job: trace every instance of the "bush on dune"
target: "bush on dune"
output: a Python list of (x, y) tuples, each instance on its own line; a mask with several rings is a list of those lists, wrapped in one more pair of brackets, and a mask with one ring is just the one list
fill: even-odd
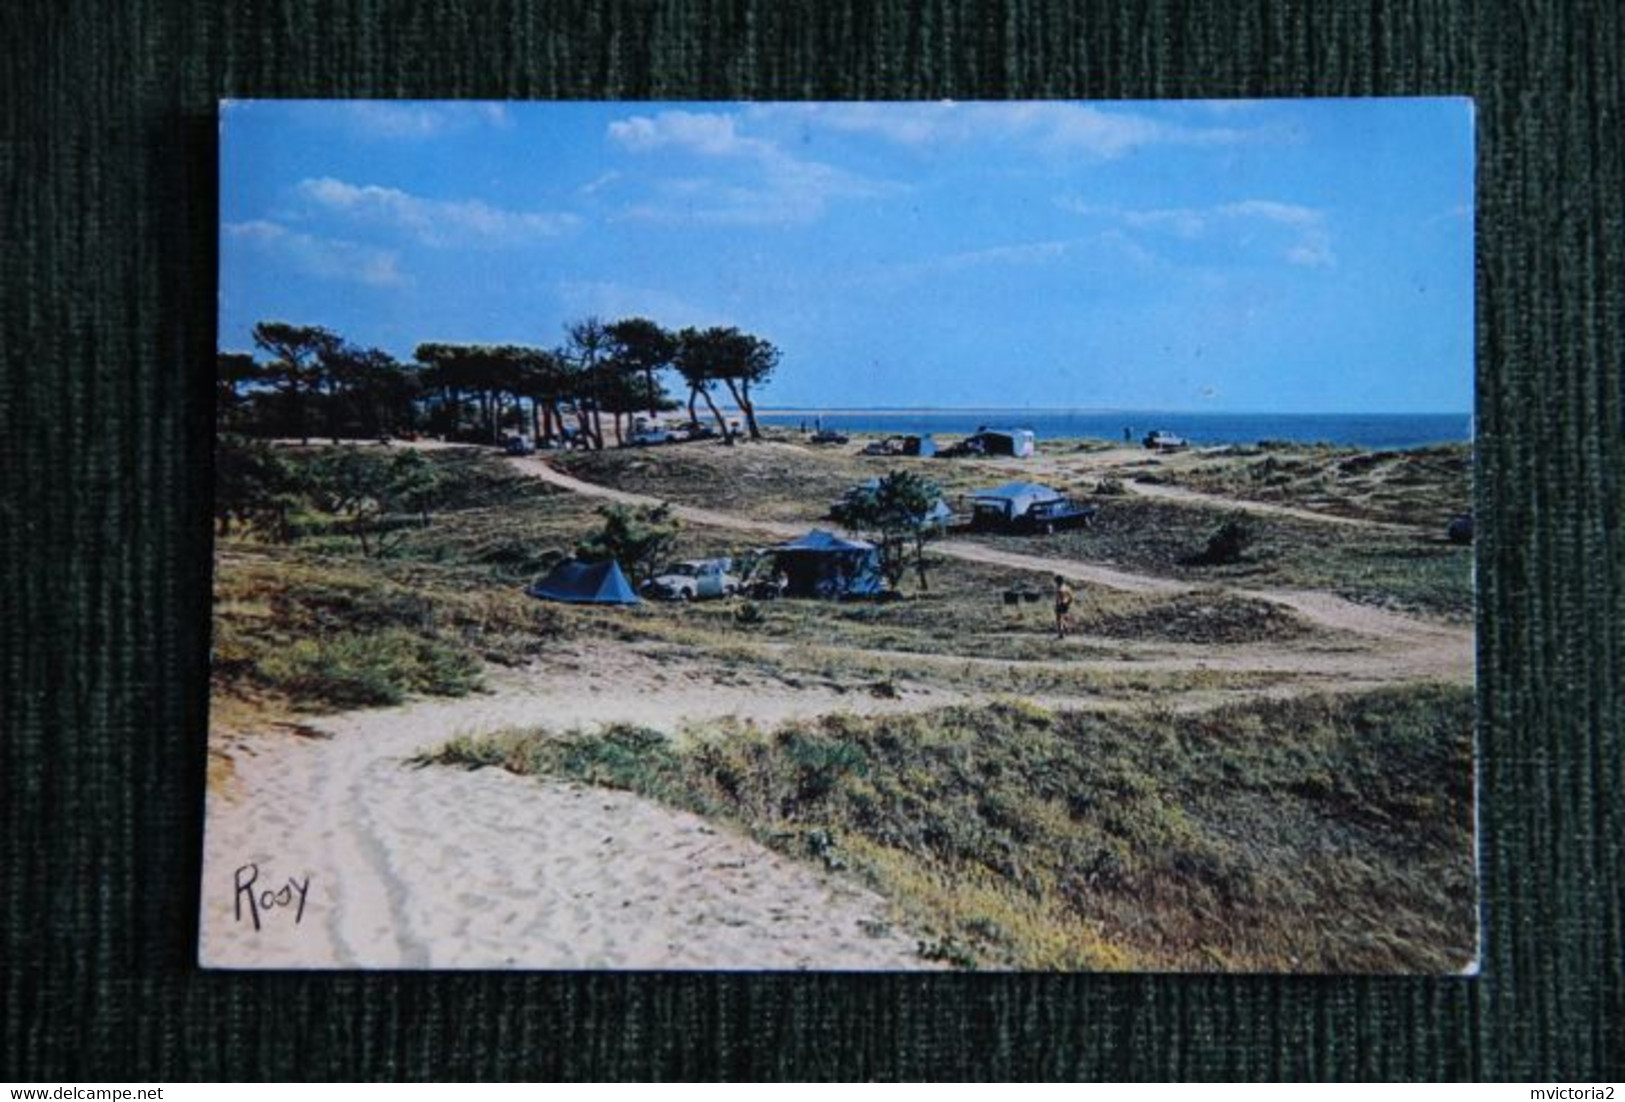
[(387, 628), (379, 632), (347, 633), (295, 641), (288, 648), (267, 654), (257, 662), (257, 672), (262, 682), (291, 696), (295, 701), (310, 700), (339, 707), (359, 707), (400, 703), (410, 691), (439, 695), (463, 695), (479, 685), (479, 663), (471, 654), (399, 628)]

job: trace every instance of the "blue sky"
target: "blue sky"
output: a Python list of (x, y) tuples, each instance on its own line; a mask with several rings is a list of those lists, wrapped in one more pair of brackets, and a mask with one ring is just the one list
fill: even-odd
[(1296, 412), (1469, 412), (1473, 403), (1472, 108), (1465, 99), (1244, 101), (752, 104), (230, 101), (222, 110), (220, 346), (248, 351), (252, 324), (271, 319), (324, 326), (406, 358), (421, 341), (558, 345), (569, 320), (644, 314), (670, 327), (732, 324), (776, 343), (782, 367), (760, 399), (763, 406), (992, 406)]

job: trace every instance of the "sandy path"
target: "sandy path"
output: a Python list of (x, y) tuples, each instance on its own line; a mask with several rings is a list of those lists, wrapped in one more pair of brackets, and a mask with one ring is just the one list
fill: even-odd
[[(1471, 684), (1473, 667), (1447, 646), (1416, 645), (1377, 649), (1355, 642), (1345, 645), (1312, 642), (1298, 645), (1238, 644), (1205, 644), (1159, 641), (1132, 642), (1113, 637), (1076, 635), (1070, 637), (1075, 644), (1112, 653), (1031, 660), (843, 647), (842, 656), (871, 658), (901, 669), (954, 672), (976, 669), (1066, 673), (1186, 673), (1206, 671), (1219, 673), (1279, 675), (1293, 680), (1274, 695), (1302, 695), (1427, 680)], [(1097, 698), (1039, 693), (1013, 687), (1011, 691), (1048, 708), (1100, 709), (1109, 705)], [(769, 652), (801, 649), (796, 644), (774, 643), (761, 645)]]
[(769, 535), (781, 539), (793, 539), (805, 534), (807, 525), (768, 521), (666, 501), (650, 495), (636, 493), (582, 480), (561, 472), (541, 459), (525, 457), (508, 457), (508, 463), (520, 472), (571, 492), (624, 504), (638, 506), (669, 505), (675, 515), (687, 522), (700, 525)]
[[(411, 768), (406, 760), (459, 734), (478, 734), (517, 725), (561, 727), (623, 719), (673, 730), (690, 721), (744, 713), (761, 722), (839, 710), (874, 712), (929, 707), (952, 698), (927, 690), (887, 700), (820, 689), (769, 695), (758, 682), (718, 685), (697, 669), (607, 643), (548, 670), (500, 674), (493, 693), (340, 715), (310, 722), (305, 738), (283, 731), (231, 737), (220, 747), (233, 758), (233, 778), (208, 796), (200, 957), (205, 966), (255, 968), (502, 968), (909, 969), (932, 967), (916, 955), (917, 939), (892, 928), (887, 903), (850, 882), (791, 861), (737, 834), (630, 794), (514, 776), (498, 769)], [(288, 905), (262, 911), (259, 930), (236, 886), (239, 868), (257, 865), (255, 892), (309, 879), (301, 916), (297, 891), (288, 891)]]
[[(1455, 680), (1470, 680), (1474, 669), (1474, 630), (1470, 627), (1440, 624), (1364, 605), (1319, 591), (1226, 587), (1224, 591), (1289, 607), (1320, 627), (1365, 636), (1373, 648), (1382, 648), (1391, 660), (1414, 668), (1416, 676), (1440, 676)], [(1172, 579), (1124, 571), (1078, 561), (1012, 552), (962, 540), (941, 540), (932, 545), (934, 551), (958, 559), (1042, 574), (1059, 574), (1072, 580), (1132, 593), (1175, 595), (1203, 588)], [(539, 458), (510, 458), (509, 463), (522, 472), (577, 493), (634, 505), (661, 504), (659, 498), (603, 486), (561, 473)], [(692, 523), (789, 539), (802, 535), (806, 525), (767, 521), (669, 502), (677, 515)]]

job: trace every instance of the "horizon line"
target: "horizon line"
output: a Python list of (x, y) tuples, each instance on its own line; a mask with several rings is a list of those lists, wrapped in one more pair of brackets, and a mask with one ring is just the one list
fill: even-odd
[(1476, 417), (1474, 410), (1438, 410), (1416, 411), (1358, 410), (1283, 411), (1259, 409), (1188, 409), (1166, 408), (1031, 406), (1015, 407), (988, 405), (951, 407), (938, 405), (924, 406), (885, 406), (851, 407), (821, 405), (817, 406), (758, 406), (755, 411), (760, 415), (814, 413), (904, 413), (949, 416), (965, 413), (1036, 414), (1156, 414), (1160, 415), (1324, 417), (1331, 416)]

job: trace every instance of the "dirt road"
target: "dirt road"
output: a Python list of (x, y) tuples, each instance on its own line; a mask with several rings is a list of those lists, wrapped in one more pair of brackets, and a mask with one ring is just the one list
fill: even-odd
[[(1363, 636), (1401, 670), (1410, 669), (1412, 678), (1427, 676), (1470, 683), (1474, 673), (1474, 633), (1470, 627), (1441, 624), (1361, 604), (1318, 591), (1259, 588), (1226, 587), (1227, 592), (1288, 607), (1322, 628)], [(1131, 593), (1173, 595), (1195, 591), (1198, 587), (1173, 579), (1135, 573), (1072, 560), (1029, 555), (950, 538), (933, 544), (934, 551), (953, 558), (1040, 574), (1058, 574), (1068, 579)], [(572, 492), (633, 505), (662, 504), (658, 498), (591, 483), (560, 472), (540, 458), (514, 457), (508, 461), (517, 470)], [(690, 523), (784, 539), (803, 535), (806, 525), (766, 521), (712, 509), (669, 503), (677, 515)]]

